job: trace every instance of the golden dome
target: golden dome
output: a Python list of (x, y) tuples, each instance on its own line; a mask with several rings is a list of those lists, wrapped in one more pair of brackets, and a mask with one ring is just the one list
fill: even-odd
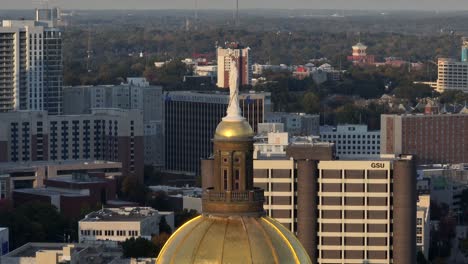
[(256, 217), (242, 216), (220, 217), (203, 215), (193, 219), (178, 229), (169, 239), (161, 251), (156, 262), (160, 264), (197, 263), (311, 263), (309, 256), (295, 236), (281, 224), (269, 217)]
[(229, 121), (224, 120), (219, 123), (216, 129), (214, 139), (217, 140), (224, 140), (244, 138), (251, 138), (254, 136), (254, 132), (248, 122), (244, 118), (243, 120)]

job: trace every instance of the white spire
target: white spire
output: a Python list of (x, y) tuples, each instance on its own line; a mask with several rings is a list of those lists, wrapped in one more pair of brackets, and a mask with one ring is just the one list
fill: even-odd
[(246, 118), (242, 117), (241, 110), (239, 106), (239, 72), (237, 62), (235, 58), (231, 57), (230, 67), (229, 82), (230, 95), (228, 108), (227, 109), (227, 115), (222, 120), (229, 121), (240, 121)]

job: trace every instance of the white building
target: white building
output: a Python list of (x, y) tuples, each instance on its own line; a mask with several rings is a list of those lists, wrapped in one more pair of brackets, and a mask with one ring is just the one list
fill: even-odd
[(338, 125), (337, 127), (325, 126), (320, 126), (320, 140), (335, 143), (336, 149), (336, 156), (342, 159), (377, 159), (380, 155), (380, 131), (369, 131), (366, 125)]
[(194, 67), (194, 73), (197, 77), (198, 76), (217, 77), (217, 66), (215, 65), (198, 65)]
[(257, 136), (254, 145), (254, 160), (260, 156), (266, 157), (283, 156), (286, 154), (285, 150), (289, 143), (289, 134), (286, 132), (270, 132), (265, 136)]
[(55, 20), (46, 21), (38, 17), (41, 21), (29, 20), (4, 20), (0, 29), (0, 93), (3, 97), (0, 101), (0, 112), (16, 110), (46, 110), (52, 115), (60, 114), (62, 110), (62, 103), (61, 96), (63, 81), (62, 36), (61, 30), (55, 27)]
[(424, 195), (419, 195), (417, 205), (416, 228), (416, 236), (417, 250), (422, 252), (427, 260), (429, 258), (430, 236), (430, 197), (429, 193)]
[(304, 136), (319, 135), (319, 123), (320, 119), (319, 115), (314, 115), (302, 113), (297, 113), (275, 112), (271, 112), (266, 115), (265, 122), (268, 123), (284, 123), (284, 131), (287, 132), (292, 136)]
[(135, 237), (141, 237), (150, 240), (153, 235), (159, 235), (159, 224), (163, 215), (168, 225), (174, 230), (174, 216), (173, 212), (160, 212), (149, 207), (123, 207), (121, 208), (104, 208), (98, 211), (90, 213), (83, 219), (79, 221), (78, 229), (79, 239), (79, 243), (86, 243), (105, 244), (111, 246), (130, 238)]
[(6, 228), (0, 227), (0, 256), (2, 256), (8, 253), (9, 251), (9, 232), (8, 228)]

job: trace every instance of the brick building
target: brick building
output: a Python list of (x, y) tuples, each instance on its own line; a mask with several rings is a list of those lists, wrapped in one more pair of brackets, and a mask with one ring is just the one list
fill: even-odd
[(464, 163), (468, 162), (468, 114), (447, 114), (421, 115), (382, 115), (381, 120), (381, 154), (399, 154), (406, 153), (416, 155), (417, 162), (420, 164), (429, 164)]

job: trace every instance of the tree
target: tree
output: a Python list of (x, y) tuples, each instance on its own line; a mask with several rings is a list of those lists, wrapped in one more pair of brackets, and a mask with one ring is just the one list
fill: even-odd
[(156, 246), (150, 241), (144, 238), (140, 237), (136, 238), (132, 237), (124, 241), (121, 245), (123, 250), (123, 254), (125, 258), (136, 258), (155, 257), (157, 256), (158, 250)]
[(308, 92), (306, 93), (305, 93), (302, 99), (302, 107), (306, 113), (311, 114), (319, 113), (320, 109), (320, 100), (318, 96), (312, 92)]
[(138, 182), (133, 178), (132, 178), (128, 176), (123, 179), (121, 190), (124, 197), (130, 201), (140, 203), (138, 204), (142, 205), (146, 204), (148, 193), (148, 188), (144, 185), (143, 184)]
[(157, 236), (153, 236), (152, 239), (152, 243), (155, 245), (156, 249), (156, 255), (158, 255), (160, 251), (163, 247), (167, 241), (170, 237), (170, 234), (166, 233), (161, 233)]
[(4, 206), (0, 207), (0, 226), (5, 226), (9, 228), (11, 233), (11, 239), (10, 243), (12, 248), (18, 247), (28, 242), (34, 241), (55, 242), (63, 242), (64, 240), (65, 231), (69, 229), (69, 224), (53, 205), (46, 203), (35, 201), (21, 205), (16, 208), (9, 206)]
[(165, 216), (162, 216), (159, 223), (159, 231), (160, 235), (162, 233), (172, 234), (172, 230), (168, 223), (167, 222)]
[(418, 251), (417, 256), (417, 264), (426, 264), (428, 263), (424, 255), (421, 251)]
[(175, 214), (175, 227), (179, 227), (186, 223), (188, 221), (199, 215), (199, 213), (195, 210), (191, 209), (191, 210), (184, 209), (183, 211), (177, 212)]
[(415, 103), (418, 98), (430, 97), (438, 94), (428, 85), (424, 84), (419, 84), (405, 83), (407, 84), (402, 84), (402, 85), (395, 88), (393, 92), (397, 98), (405, 99)]

